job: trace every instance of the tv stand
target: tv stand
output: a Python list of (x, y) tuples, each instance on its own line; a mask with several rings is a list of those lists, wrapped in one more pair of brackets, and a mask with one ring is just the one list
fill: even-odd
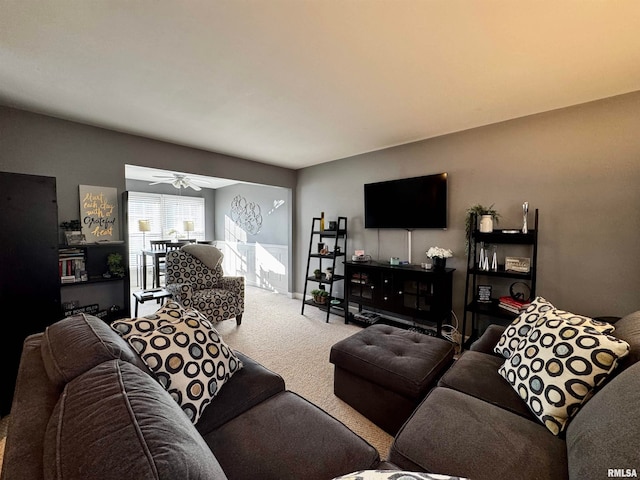
[(441, 336), (442, 322), (449, 321), (452, 308), (452, 283), (454, 268), (448, 268), (441, 270), (426, 270), (414, 265), (393, 265), (373, 261), (367, 262), (345, 261), (345, 323), (349, 322), (348, 304), (356, 304), (360, 313), (364, 307), (382, 313), (387, 312), (396, 316), (409, 319), (419, 324), (435, 324), (437, 335)]

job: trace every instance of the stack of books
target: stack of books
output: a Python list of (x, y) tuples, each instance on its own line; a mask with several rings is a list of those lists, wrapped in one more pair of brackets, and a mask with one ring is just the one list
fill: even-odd
[(519, 314), (527, 308), (530, 304), (529, 300), (525, 302), (513, 299), (511, 296), (503, 296), (499, 298), (499, 307), (510, 312), (515, 314)]

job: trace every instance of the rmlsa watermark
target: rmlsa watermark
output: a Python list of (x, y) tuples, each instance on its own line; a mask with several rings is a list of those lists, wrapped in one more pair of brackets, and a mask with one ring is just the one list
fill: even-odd
[(607, 476), (610, 478), (638, 478), (637, 469), (627, 469), (621, 468), (619, 469), (607, 469)]

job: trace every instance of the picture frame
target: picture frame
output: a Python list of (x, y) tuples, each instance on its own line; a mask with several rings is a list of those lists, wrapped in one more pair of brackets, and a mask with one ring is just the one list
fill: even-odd
[(82, 245), (86, 244), (86, 237), (82, 232), (78, 231), (65, 231), (65, 239), (66, 245)]
[(477, 285), (477, 303), (492, 303), (492, 285)]

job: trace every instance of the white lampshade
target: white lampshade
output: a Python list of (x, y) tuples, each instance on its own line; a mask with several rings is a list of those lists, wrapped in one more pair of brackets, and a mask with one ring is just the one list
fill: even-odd
[(138, 227), (140, 232), (147, 232), (151, 231), (150, 222), (150, 220), (139, 220), (138, 223)]
[(183, 224), (184, 230), (185, 232), (189, 232), (194, 231), (194, 222), (192, 221), (184, 221)]

